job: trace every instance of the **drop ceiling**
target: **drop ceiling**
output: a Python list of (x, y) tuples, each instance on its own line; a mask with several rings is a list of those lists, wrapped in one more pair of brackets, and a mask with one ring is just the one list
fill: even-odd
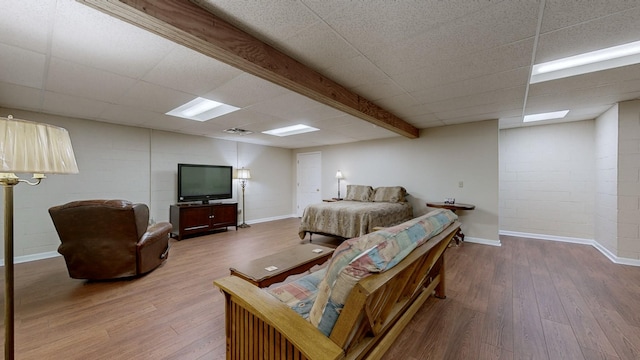
[[(640, 98), (640, 64), (528, 85), (532, 64), (640, 40), (640, 3), (633, 1), (570, 1), (560, 0), (532, 1), (458, 0), (392, 1), (306, 0), (238, 1), (197, 0), (204, 8), (420, 129), (500, 118), (500, 128), (521, 127), (523, 114), (570, 109), (565, 121), (593, 119), (618, 102)], [(244, 72), (73, 0), (23, 0), (4, 3), (0, 12), (0, 106), (114, 123), (286, 148), (302, 148), (400, 136), (395, 133)], [(241, 110), (202, 123), (165, 115), (167, 111), (200, 96), (235, 106)], [(321, 131), (287, 137), (274, 137), (260, 132), (300, 123), (316, 127)], [(223, 132), (231, 127), (253, 131), (249, 136)]]

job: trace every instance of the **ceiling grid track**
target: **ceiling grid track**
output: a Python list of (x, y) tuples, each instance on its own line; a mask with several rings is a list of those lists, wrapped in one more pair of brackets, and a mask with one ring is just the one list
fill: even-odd
[(546, 0), (541, 0), (539, 10), (538, 19), (535, 37), (533, 46), (530, 66), (525, 91), (522, 109), (522, 117), (521, 122), (524, 118), (527, 104), (528, 95), (530, 86), (530, 81), (533, 69), (535, 62), (538, 43), (541, 30), (543, 15), (544, 17), (544, 9), (546, 4)]

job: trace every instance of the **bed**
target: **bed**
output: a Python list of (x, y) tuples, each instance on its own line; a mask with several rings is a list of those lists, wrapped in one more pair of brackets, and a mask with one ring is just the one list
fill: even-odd
[(300, 238), (304, 239), (307, 233), (311, 234), (315, 233), (346, 238), (354, 238), (372, 232), (377, 227), (387, 227), (399, 224), (413, 218), (413, 210), (411, 204), (406, 201), (406, 190), (401, 186), (387, 187), (379, 187), (374, 190), (371, 186), (357, 185), (348, 185), (345, 199), (341, 201), (327, 202), (310, 205), (304, 210), (299, 231)]

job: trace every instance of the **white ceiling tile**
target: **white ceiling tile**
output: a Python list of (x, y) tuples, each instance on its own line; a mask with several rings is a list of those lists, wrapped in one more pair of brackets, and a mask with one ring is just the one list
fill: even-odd
[(469, 14), (478, 12), (492, 2), (487, 0), (470, 2), (462, 0), (448, 1), (428, 0), (430, 1), (393, 2), (377, 1), (373, 7), (371, 2), (351, 2), (343, 8), (326, 15), (325, 21), (333, 28), (340, 33), (352, 44), (356, 44), (360, 51), (368, 54), (415, 37), (421, 34), (432, 32), (440, 26), (462, 18)]
[(471, 17), (459, 19), (459, 21), (444, 24), (406, 40), (396, 42), (385, 47), (380, 46), (370, 51), (364, 51), (365, 55), (382, 68), (386, 73), (391, 75), (411, 70), (427, 67), (432, 61), (440, 64), (464, 57), (469, 60), (474, 59), (469, 55), (481, 52), (487, 52), (512, 43), (517, 43), (534, 37), (537, 23), (537, 6), (535, 2), (516, 2), (504, 1), (482, 9)]
[(272, 99), (288, 93), (288, 90), (280, 86), (246, 73), (244, 73), (207, 93), (204, 97), (238, 107), (245, 107)]
[(316, 70), (320, 70), (341, 65), (345, 60), (356, 57), (360, 55), (353, 47), (328, 26), (324, 23), (317, 23), (294, 34), (278, 44), (278, 47), (297, 60), (310, 67)]
[(640, 40), (640, 6), (629, 10), (577, 24), (552, 32), (541, 34), (535, 58), (535, 63), (540, 63), (618, 45)]
[(410, 93), (415, 97), (423, 100), (427, 104), (453, 98), (476, 95), (486, 92), (519, 86), (524, 87), (527, 83), (529, 75), (529, 68), (521, 68), (519, 69), (469, 79), (433, 87), (428, 87), (423, 90)]
[[(219, 125), (225, 129), (237, 127), (243, 129), (253, 131), (259, 131), (255, 124), (265, 124), (285, 121), (282, 119), (274, 116), (256, 112), (245, 109), (242, 109), (210, 120), (205, 123), (209, 124), (210, 123)], [(267, 129), (272, 127), (267, 125), (263, 125)]]
[(446, 124), (434, 114), (430, 113), (426, 113), (428, 114), (423, 114), (419, 115), (406, 117), (406, 120), (410, 121), (412, 124), (418, 128), (423, 128), (437, 126), (442, 126)]
[(268, 43), (274, 43), (273, 39), (279, 39), (286, 38), (310, 26), (319, 21), (318, 17), (304, 5), (297, 1), (246, 1), (224, 0), (195, 0), (195, 2), (219, 17), (233, 24), (237, 27)]
[(152, 124), (156, 119), (168, 115), (161, 114), (147, 110), (140, 109), (136, 107), (125, 106), (116, 104), (109, 104), (100, 115), (99, 119), (103, 121), (122, 124), (128, 124), (138, 126), (142, 126), (148, 124)]
[(331, 118), (326, 118), (321, 120), (313, 121), (307, 124), (308, 125), (324, 130), (334, 131), (338, 128), (342, 126), (361, 124), (362, 120), (356, 118), (350, 115), (345, 114)]
[(152, 68), (177, 45), (163, 38), (75, 1), (61, 0), (58, 4), (53, 36), (52, 54), (57, 57), (81, 62), (91, 67), (97, 68), (135, 78), (140, 78)]
[(184, 92), (200, 96), (242, 74), (242, 71), (187, 48), (181, 46), (177, 46), (162, 60), (150, 71), (143, 78), (145, 81), (166, 87), (170, 87)]
[(346, 2), (343, 0), (301, 0), (301, 2), (320, 17), (325, 19), (333, 13), (340, 12), (347, 7), (351, 5), (351, 2)]
[(54, 20), (56, 0), (20, 0), (20, 6), (12, 6), (5, 2), (2, 3), (0, 14), (0, 43), (3, 43), (30, 50), (39, 52), (44, 54), (47, 49), (49, 29)]
[(337, 66), (330, 67), (324, 70), (324, 72), (330, 79), (341, 79), (341, 85), (351, 88), (362, 86), (368, 84), (384, 82), (387, 80), (387, 75), (385, 74), (368, 59), (362, 56), (357, 56), (343, 61)]
[(44, 94), (43, 107), (49, 112), (54, 114), (87, 119), (97, 119), (107, 106), (107, 103), (101, 101), (76, 97), (64, 94), (47, 91)]
[(181, 132), (181, 129), (186, 128), (192, 124), (194, 120), (179, 118), (163, 114), (157, 114), (157, 116), (153, 116), (154, 112), (150, 112), (143, 116), (143, 122), (139, 125), (146, 127), (154, 129), (172, 131), (176, 131)]
[(444, 119), (440, 114), (445, 112), (456, 111), (460, 111), (478, 106), (492, 106), (499, 108), (502, 106), (508, 106), (513, 103), (518, 104), (521, 108), (524, 101), (525, 87), (521, 86), (522, 87), (509, 88), (479, 93), (471, 96), (465, 96), (453, 98), (429, 104), (429, 107), (439, 118)]
[(353, 124), (339, 126), (332, 130), (335, 133), (355, 139), (360, 140), (379, 139), (393, 137), (400, 136), (386, 129), (373, 124), (361, 123)]
[(300, 113), (310, 109), (317, 108), (319, 103), (305, 96), (294, 93), (287, 93), (285, 94), (256, 104), (249, 107), (249, 110), (260, 113), (271, 115), (285, 119), (296, 120), (298, 115)]
[(56, 58), (52, 58), (49, 66), (48, 75), (46, 82), (46, 89), (50, 91), (90, 99), (99, 100), (107, 102), (114, 102), (130, 89), (134, 85), (136, 81), (133, 79), (112, 73)]
[(499, 104), (495, 103), (491, 104), (481, 104), (460, 109), (453, 108), (440, 112), (434, 114), (447, 125), (485, 120), (502, 118), (503, 116), (521, 113), (522, 109), (522, 103), (518, 103), (517, 100), (503, 104)]
[(0, 82), (3, 82), (30, 87), (39, 88), (43, 87), (44, 74), (46, 59), (45, 55), (40, 53), (0, 43), (0, 64), (2, 64), (2, 71), (0, 71)]
[(182, 92), (172, 89), (152, 84), (142, 81), (137, 81), (128, 92), (124, 93), (118, 101), (118, 104), (138, 107), (163, 114), (185, 103), (194, 99), (193, 95)]
[(314, 122), (321, 125), (324, 120), (343, 116), (345, 113), (332, 107), (315, 102), (315, 106), (307, 108), (303, 107), (297, 108), (293, 108), (287, 113), (285, 118), (283, 115), (283, 119), (292, 120), (297, 123), (308, 124)]
[[(434, 61), (429, 63), (425, 63), (425, 67), (399, 73), (393, 77), (401, 86), (411, 92), (441, 85), (508, 71), (530, 67), (531, 61), (531, 52), (533, 48), (533, 39), (529, 39), (482, 51), (458, 58)], [(528, 78), (518, 81), (519, 85)]]
[(390, 78), (385, 79), (380, 81), (367, 83), (362, 85), (350, 88), (350, 90), (364, 97), (369, 100), (377, 103), (380, 100), (391, 98), (395, 98), (399, 95), (405, 94), (407, 92), (397, 84)]
[(543, 19), (541, 27), (541, 33), (544, 33), (556, 30), (569, 26), (582, 23), (640, 7), (639, 3), (635, 1), (621, 0), (590, 0), (587, 7), (584, 2), (578, 1), (554, 0), (546, 0)]

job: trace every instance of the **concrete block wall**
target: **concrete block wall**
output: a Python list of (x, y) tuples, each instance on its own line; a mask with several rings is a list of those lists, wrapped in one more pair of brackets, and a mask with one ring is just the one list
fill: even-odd
[(618, 205), (617, 220), (617, 257), (640, 260), (640, 100), (620, 102), (618, 112), (618, 154), (617, 201)]
[(593, 223), (595, 181), (593, 177), (594, 171), (594, 151), (593, 146), (595, 127), (594, 120), (559, 124), (537, 126), (500, 130), (500, 187), (499, 191), (500, 215), (500, 230), (515, 232), (587, 239), (593, 239), (594, 232)]

